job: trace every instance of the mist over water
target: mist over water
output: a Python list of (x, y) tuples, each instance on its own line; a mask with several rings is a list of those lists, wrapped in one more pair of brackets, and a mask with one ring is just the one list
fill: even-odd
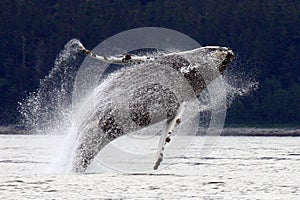
[[(99, 81), (96, 88), (91, 88), (82, 95), (77, 93), (77, 96), (81, 98), (72, 99), (74, 83), (79, 66), (78, 62), (80, 57), (78, 46), (81, 42), (76, 39), (71, 39), (65, 46), (56, 59), (52, 69), (44, 79), (40, 81), (40, 85), (37, 91), (32, 93), (19, 104), (19, 110), (22, 116), (22, 121), (25, 126), (33, 132), (44, 134), (58, 134), (65, 135), (66, 139), (62, 141), (58, 150), (58, 156), (53, 162), (52, 171), (61, 172), (71, 171), (70, 162), (72, 161), (77, 144), (77, 137), (85, 132), (98, 131), (97, 127), (99, 122), (96, 115), (97, 110), (104, 110), (109, 101), (113, 97), (105, 95), (113, 95), (116, 103), (128, 109), (128, 100), (122, 98), (139, 85), (147, 84), (148, 79), (138, 79), (140, 76), (134, 77), (135, 83), (130, 79), (122, 79), (122, 70), (116, 71), (109, 75), (116, 78), (110, 80), (121, 82), (123, 89), (113, 93), (109, 93), (111, 82), (103, 82)], [(227, 102), (226, 106), (229, 107), (237, 96), (245, 96), (257, 88), (258, 83), (250, 78), (240, 74), (236, 74), (232, 73), (226, 73), (211, 84), (208, 90), (204, 90), (200, 96), (197, 103), (199, 113), (199, 125), (204, 129), (208, 128), (211, 118), (211, 113), (213, 109), (227, 109), (225, 108), (220, 108), (220, 102), (224, 101), (224, 96)], [(163, 81), (163, 84), (173, 87), (176, 83), (169, 80), (164, 80), (164, 73), (155, 74), (155, 69), (143, 72), (145, 76), (151, 77), (151, 80)], [(144, 130), (139, 133), (146, 137), (148, 134), (153, 135), (157, 134), (162, 127), (157, 126), (147, 129), (148, 133)], [(185, 121), (187, 125), (184, 133), (194, 130), (195, 124), (186, 122), (192, 119), (187, 115)], [(218, 100), (218, 96), (211, 97), (211, 91), (220, 94)], [(128, 111), (125, 109), (121, 114), (126, 118)], [(181, 89), (188, 91), (188, 86)], [(165, 71), (166, 75), (171, 73), (171, 71)], [(178, 86), (174, 91), (181, 90)], [(182, 81), (179, 86), (185, 85)], [(73, 101), (76, 101), (75, 105)]]
[(250, 71), (249, 72), (249, 67), (247, 63), (245, 62), (237, 55), (235, 59), (232, 63), (230, 67), (225, 73), (223, 77), (224, 77), (226, 85), (228, 106), (229, 106), (233, 103), (236, 98), (250, 95), (256, 90), (259, 88), (259, 83), (257, 79), (258, 78), (256, 72)]

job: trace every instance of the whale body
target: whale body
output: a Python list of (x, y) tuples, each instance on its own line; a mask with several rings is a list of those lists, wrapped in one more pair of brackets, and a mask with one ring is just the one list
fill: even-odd
[[(154, 59), (142, 63), (136, 62), (130, 63), (131, 66), (125, 67), (109, 75), (106, 79), (101, 82), (92, 95), (94, 104), (91, 109), (93, 114), (86, 116), (84, 122), (79, 125), (77, 139), (72, 166), (72, 170), (79, 173), (84, 172), (91, 163), (97, 154), (108, 144), (115, 139), (123, 135), (167, 119), (167, 121), (173, 120), (181, 104), (199, 96), (204, 89), (227, 69), (234, 56), (232, 50), (226, 47), (208, 46), (189, 51), (163, 55)], [(86, 51), (90, 56), (95, 57), (90, 51)]]

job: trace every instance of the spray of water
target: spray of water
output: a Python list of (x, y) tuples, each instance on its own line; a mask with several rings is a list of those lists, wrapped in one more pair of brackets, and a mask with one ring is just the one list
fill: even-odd
[(54, 66), (46, 77), (40, 81), (38, 90), (28, 95), (23, 101), (19, 102), (19, 111), (21, 115), (21, 120), (25, 127), (36, 133), (44, 134), (48, 134), (51, 132), (58, 133), (70, 125), (69, 119), (70, 119), (72, 100), (72, 92), (74, 79), (78, 68), (78, 50), (77, 46), (81, 43), (76, 39), (72, 39), (66, 44), (64, 48), (57, 57), (55, 61)]

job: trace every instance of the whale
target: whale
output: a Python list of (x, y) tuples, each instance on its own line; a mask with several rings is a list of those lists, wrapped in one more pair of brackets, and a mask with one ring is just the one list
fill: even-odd
[[(88, 56), (97, 60), (113, 64), (120, 64), (126, 66), (107, 76), (95, 89), (94, 93), (90, 98), (96, 99), (94, 104), (91, 109), (94, 109), (91, 115), (85, 117), (84, 122), (79, 125), (73, 159), (71, 163), (73, 172), (80, 173), (84, 173), (92, 162), (97, 154), (107, 145), (114, 140), (126, 134), (165, 120), (168, 128), (164, 134), (162, 145), (156, 163), (153, 163), (153, 169), (156, 170), (162, 161), (163, 153), (166, 144), (171, 142), (171, 136), (173, 129), (180, 125), (183, 105), (192, 99), (199, 96), (208, 85), (223, 74), (234, 58), (234, 53), (230, 48), (218, 46), (207, 46), (185, 51), (181, 51), (174, 53), (167, 53), (157, 56), (136, 56), (128, 54), (121, 56), (112, 56), (108, 57), (97, 54), (80, 45), (79, 47), (81, 51)], [(162, 81), (150, 81), (157, 78)]]

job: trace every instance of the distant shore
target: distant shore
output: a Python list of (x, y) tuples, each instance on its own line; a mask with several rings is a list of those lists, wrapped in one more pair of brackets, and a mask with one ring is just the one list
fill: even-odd
[[(300, 135), (300, 128), (265, 128), (245, 127), (240, 127), (242, 128), (235, 127), (233, 128), (227, 127), (222, 130), (221, 136), (258, 136), (265, 137), (269, 136), (278, 137), (299, 137)], [(0, 126), (0, 135), (29, 135), (34, 134), (30, 131), (26, 130), (12, 126)], [(202, 135), (199, 131), (198, 135)]]
[(284, 137), (288, 136), (292, 137), (296, 137), (300, 136), (300, 129), (298, 128), (256, 128), (250, 127), (248, 128), (224, 128), (221, 134), (221, 136), (267, 136)]
[(0, 135), (30, 135), (31, 133), (27, 130), (11, 125), (12, 126), (0, 126)]

